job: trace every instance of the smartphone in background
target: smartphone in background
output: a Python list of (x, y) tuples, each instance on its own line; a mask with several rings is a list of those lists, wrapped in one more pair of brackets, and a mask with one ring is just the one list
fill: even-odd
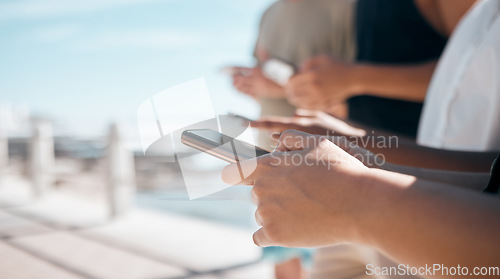
[(262, 68), (263, 75), (269, 79), (274, 81), (279, 84), (283, 86), (287, 83), (290, 78), (295, 74), (295, 70), (293, 66), (281, 60), (273, 58), (265, 62)]
[(235, 113), (229, 112), (228, 114), (230, 117), (237, 118), (246, 122), (251, 122), (256, 121), (251, 119), (250, 119), (246, 117)]
[(233, 66), (228, 66), (220, 69), (220, 72), (227, 75), (231, 76), (238, 75), (249, 76), (252, 72), (252, 68)]
[(270, 152), (245, 142), (233, 138), (211, 129), (196, 129), (194, 130), (187, 130), (182, 133), (181, 142), (185, 145), (195, 149), (206, 153), (230, 163), (234, 163), (264, 155)]

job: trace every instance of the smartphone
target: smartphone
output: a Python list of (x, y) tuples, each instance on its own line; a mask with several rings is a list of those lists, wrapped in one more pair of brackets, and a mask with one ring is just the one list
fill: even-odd
[(272, 80), (281, 85), (284, 86), (288, 81), (295, 73), (294, 67), (290, 64), (281, 60), (273, 58), (265, 62), (262, 68), (263, 75), (269, 79)]
[(248, 76), (252, 73), (252, 69), (251, 68), (243, 67), (232, 66), (229, 66), (221, 68), (220, 72), (227, 75), (231, 76), (238, 75)]
[(206, 153), (230, 163), (234, 163), (264, 155), (270, 152), (242, 141), (240, 141), (231, 137), (210, 129), (196, 129), (194, 130), (187, 130), (182, 133), (181, 142), (185, 145), (195, 149)]
[(235, 113), (229, 112), (228, 114), (230, 117), (237, 118), (244, 121), (248, 122), (252, 122), (256, 120), (253, 120), (246, 117)]

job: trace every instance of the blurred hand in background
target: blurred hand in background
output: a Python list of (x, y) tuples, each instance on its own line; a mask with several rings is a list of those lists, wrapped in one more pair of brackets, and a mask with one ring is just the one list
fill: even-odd
[(314, 109), (327, 111), (336, 104), (342, 103), (356, 93), (355, 72), (356, 65), (350, 63), (333, 60), (327, 56), (319, 56), (306, 61), (301, 65), (299, 73), (292, 77), (285, 87), (286, 89), (286, 97), (290, 103), (300, 108), (309, 109)]
[(240, 92), (249, 96), (256, 99), (263, 98), (280, 99), (285, 97), (285, 93), (284, 88), (275, 82), (267, 78), (263, 75), (262, 70), (258, 67), (249, 68), (243, 67), (233, 67), (233, 84), (236, 89)]
[(334, 135), (338, 136), (361, 137), (366, 135), (366, 131), (362, 129), (352, 126), (344, 121), (321, 111), (313, 111), (298, 109), (294, 117), (264, 117), (257, 121), (251, 122), (252, 127), (277, 133), (280, 133), (288, 129), (292, 129), (318, 135)]

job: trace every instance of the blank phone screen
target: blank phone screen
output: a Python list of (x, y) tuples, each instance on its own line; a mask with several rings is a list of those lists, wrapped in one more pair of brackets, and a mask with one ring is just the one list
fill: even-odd
[(269, 152), (260, 148), (225, 135), (213, 130), (205, 129), (201, 130), (195, 130), (189, 131), (193, 134), (199, 137), (204, 138), (212, 142), (217, 146), (220, 146), (228, 143), (233, 142), (233, 146), (236, 146), (239, 152), (243, 152), (247, 154), (254, 154), (254, 156), (259, 156), (267, 154)]
[(198, 136), (209, 140), (218, 145), (222, 145), (231, 141), (233, 138), (224, 135), (213, 130), (207, 130), (209, 129), (204, 130), (194, 130), (190, 132)]

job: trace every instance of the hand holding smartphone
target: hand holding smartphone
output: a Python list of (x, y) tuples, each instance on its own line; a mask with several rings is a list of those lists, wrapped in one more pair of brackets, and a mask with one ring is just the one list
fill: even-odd
[[(294, 67), (290, 64), (286, 62), (276, 58), (272, 58), (263, 63), (262, 69), (262, 73), (266, 78), (271, 80), (277, 83), (283, 87), (288, 81), (296, 72)], [(252, 68), (242, 67), (237, 67), (233, 66), (231, 67), (225, 67), (221, 69), (222, 73), (232, 76), (238, 75), (249, 76), (252, 74)]]

